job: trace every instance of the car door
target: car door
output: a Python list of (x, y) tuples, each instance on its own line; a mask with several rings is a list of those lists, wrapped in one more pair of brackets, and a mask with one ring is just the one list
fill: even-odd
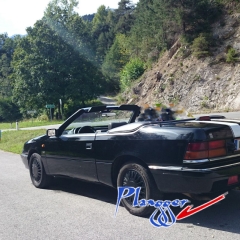
[(94, 152), (92, 147), (95, 137), (95, 133), (82, 133), (80, 134), (72, 134), (62, 135), (58, 137), (50, 137), (45, 143), (45, 157), (47, 161), (48, 170), (52, 174), (58, 175), (62, 175), (93, 181), (97, 180), (96, 168)]
[(67, 135), (62, 137), (64, 140), (64, 144), (62, 144), (62, 149), (64, 152), (67, 159), (68, 159), (69, 169), (72, 177), (74, 177), (91, 181), (96, 181), (97, 179), (96, 167), (94, 151), (93, 147), (93, 143), (95, 139), (95, 133), (83, 133), (79, 134)]
[(62, 149), (62, 146), (64, 146), (64, 138), (55, 136), (52, 136), (45, 140), (45, 141), (43, 145), (42, 146), (42, 156), (45, 160), (47, 164), (47, 169), (50, 174), (58, 175), (69, 176), (71, 172), (69, 162), (65, 153)]

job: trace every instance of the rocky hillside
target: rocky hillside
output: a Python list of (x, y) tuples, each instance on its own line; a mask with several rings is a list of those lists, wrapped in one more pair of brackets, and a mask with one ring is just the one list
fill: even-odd
[[(222, 19), (215, 23), (213, 27), (213, 36), (216, 42), (221, 43), (211, 49), (211, 56), (199, 59), (191, 54), (191, 48), (183, 45), (179, 40), (174, 44), (170, 50), (164, 53), (160, 60), (135, 83), (129, 91), (124, 93), (121, 97), (128, 103), (135, 103), (142, 106), (146, 103), (153, 106), (157, 103), (180, 105), (190, 112), (204, 111), (211, 110), (221, 111), (240, 110), (240, 61), (237, 60), (235, 63), (226, 63), (226, 57), (229, 47), (234, 48), (240, 58), (240, 14), (234, 14), (232, 15), (227, 15)], [(157, 72), (159, 71), (161, 75), (160, 81), (157, 81)]]

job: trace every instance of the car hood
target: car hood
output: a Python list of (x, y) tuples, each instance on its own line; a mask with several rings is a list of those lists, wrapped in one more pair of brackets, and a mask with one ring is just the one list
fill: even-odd
[(47, 138), (48, 137), (45, 133), (45, 135), (38, 136), (31, 139), (26, 142), (27, 143), (31, 143), (43, 140)]

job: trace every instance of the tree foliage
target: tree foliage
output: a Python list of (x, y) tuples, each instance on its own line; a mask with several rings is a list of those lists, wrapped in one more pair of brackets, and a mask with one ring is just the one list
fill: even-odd
[(95, 43), (95, 50), (97, 58), (99, 64), (102, 64), (104, 57), (111, 46), (113, 42), (114, 36), (113, 28), (112, 24), (114, 24), (114, 22), (113, 18), (114, 18), (112, 10), (108, 9), (103, 5), (102, 5), (98, 8), (97, 12), (94, 17), (92, 23), (92, 37)]
[(117, 33), (126, 34), (130, 31), (133, 24), (134, 24), (135, 18), (134, 12), (135, 8), (135, 4), (133, 4), (131, 0), (120, 0), (120, 1), (118, 4), (118, 9), (116, 9), (115, 14), (115, 32)]
[(87, 100), (95, 98), (101, 93), (104, 80), (100, 72), (96, 66), (94, 60), (89, 44), (90, 40), (83, 21), (73, 10), (76, 3), (72, 0), (68, 2), (64, 0), (54, 0), (49, 5), (42, 20), (37, 21), (34, 26), (27, 29), (28, 35), (20, 41), (15, 51), (13, 60), (14, 72), (13, 76), (15, 80), (13, 95), (16, 100), (23, 110), (29, 109), (37, 109), (41, 108), (47, 103), (54, 103), (57, 105), (61, 98), (64, 104), (71, 100), (77, 100), (83, 103)]
[(10, 122), (11, 123), (16, 121), (17, 120), (21, 119), (22, 116), (19, 110), (19, 107), (8, 98), (2, 99), (4, 98), (0, 98), (0, 121)]
[(9, 38), (7, 34), (0, 34), (0, 97), (10, 97), (12, 94), (12, 84), (10, 76), (11, 76), (12, 70), (11, 64), (12, 58), (16, 43), (19, 37), (19, 36), (14, 37), (16, 38)]
[(116, 89), (119, 89), (119, 84), (120, 72), (127, 63), (129, 61), (130, 55), (127, 48), (127, 37), (123, 34), (118, 34), (116, 37), (114, 42), (107, 54), (104, 60), (102, 67), (103, 73), (107, 79), (109, 79), (110, 83), (110, 87), (111, 86)]
[(135, 80), (140, 77), (143, 73), (145, 69), (144, 68), (144, 64), (140, 59), (134, 58), (136, 59), (131, 59), (125, 66), (121, 72), (120, 81), (121, 81), (121, 85), (123, 89), (127, 87), (131, 84), (133, 80)]
[(200, 36), (194, 39), (192, 46), (193, 55), (197, 57), (198, 58), (204, 57), (209, 55), (209, 48), (210, 46), (209, 42), (208, 42), (206, 37), (202, 34), (200, 34)]

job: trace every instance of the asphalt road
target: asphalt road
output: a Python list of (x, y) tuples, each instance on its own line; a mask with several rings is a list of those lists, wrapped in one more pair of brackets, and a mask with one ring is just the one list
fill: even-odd
[(100, 96), (98, 99), (104, 104), (109, 106), (112, 105), (116, 105), (117, 104), (116, 100), (112, 99), (114, 98), (104, 96)]
[[(19, 155), (4, 152), (0, 151), (0, 240), (19, 239), (27, 240), (44, 239), (79, 239), (83, 240), (88, 239), (127, 239), (169, 239), (237, 239), (240, 235), (240, 191), (235, 190), (227, 195), (226, 199), (220, 203), (181, 221), (169, 228), (155, 228), (149, 222), (148, 218), (142, 218), (131, 215), (122, 207), (120, 207), (117, 217), (114, 217), (115, 205), (117, 197), (117, 191), (102, 185), (84, 182), (68, 179), (56, 179), (54, 185), (49, 189), (44, 190), (35, 188), (31, 183), (28, 171), (23, 165)], [(180, 195), (168, 195), (165, 199), (186, 198)]]

